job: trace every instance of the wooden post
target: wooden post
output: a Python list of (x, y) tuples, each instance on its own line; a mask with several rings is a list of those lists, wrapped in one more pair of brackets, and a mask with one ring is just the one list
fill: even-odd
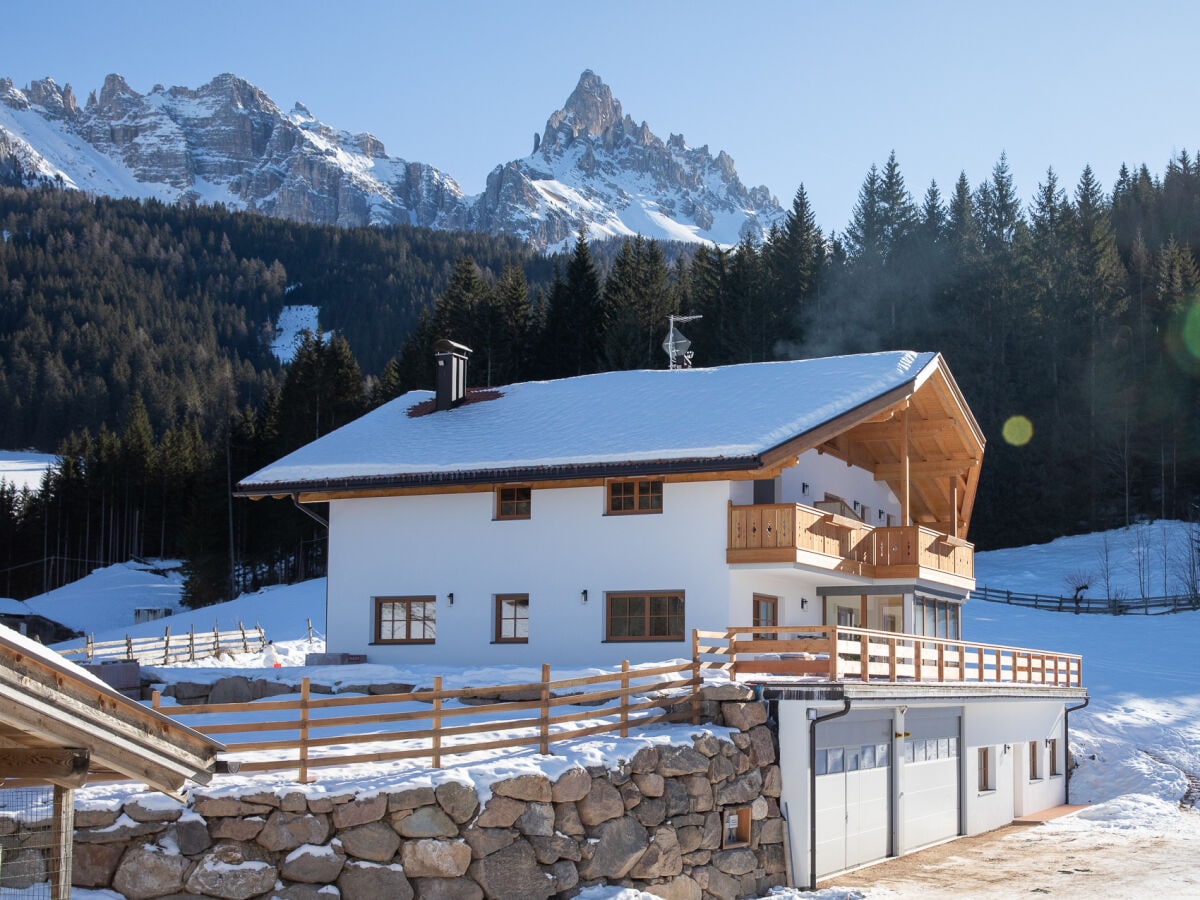
[(194, 624), (189, 628), (189, 661), (194, 662), (196, 658), (195, 637), (195, 629)]
[(691, 723), (694, 727), (699, 724), (700, 716), (700, 706), (699, 693), (702, 682), (701, 677), (701, 666), (700, 662), (698, 629), (694, 628), (692, 636), (692, 691), (690, 703), (691, 707)]
[(126, 637), (126, 658), (132, 660), (134, 657), (133, 653), (132, 640), (131, 636), (127, 634)]
[(170, 625), (165, 626), (163, 654), (164, 652), (163, 663), (168, 665), (170, 661)]
[(241, 635), (243, 650), (243, 652), (248, 652), (248, 643), (244, 624), (239, 619), (238, 625)]
[(212, 655), (215, 657), (220, 655), (221, 646), (220, 645), (220, 632), (217, 624), (214, 624), (213, 635), (213, 648)]
[(161, 692), (156, 689), (152, 691), (151, 703), (152, 709), (159, 710), (161, 703)]
[(300, 697), (299, 744), (299, 783), (304, 784), (309, 782), (308, 772), (309, 752), (309, 719), (310, 683), (309, 676), (302, 677)]
[(433, 677), (433, 688), (434, 694), (431, 719), (431, 729), (433, 733), (431, 741), (431, 764), (434, 769), (441, 768), (441, 738), (442, 718), (441, 714), (442, 708), (442, 675)]
[(732, 681), (737, 682), (737, 654), (735, 641), (737, 635), (729, 628), (725, 635), (727, 646), (727, 653), (729, 660), (729, 676)]
[(905, 401), (900, 412), (903, 428), (901, 444), (901, 494), (900, 498), (901, 506), (901, 524), (906, 527), (910, 525), (910, 465), (909, 442), (909, 418), (908, 401)]
[[(958, 475), (953, 475), (950, 480), (950, 500), (951, 506), (950, 515), (951, 535), (957, 538), (965, 536), (959, 534), (960, 525), (959, 518), (959, 504)], [(957, 549), (953, 552), (957, 553)]]
[(261, 625), (256, 622), (255, 628), (258, 636), (259, 645), (258, 649), (260, 652), (264, 650), (267, 643), (264, 630)]
[(983, 647), (977, 647), (977, 680), (982, 683), (985, 679), (985, 655)]
[(543, 755), (549, 755), (549, 727), (550, 709), (549, 705), (550, 693), (550, 664), (542, 664), (541, 675), (539, 729), (539, 752)]
[(629, 676), (629, 660), (623, 660), (621, 666), (621, 677), (620, 679), (622, 691), (620, 701), (620, 737), (628, 737), (628, 716), (629, 696), (628, 696), (630, 681)]
[(861, 680), (864, 682), (870, 682), (869, 659), (869, 639), (868, 635), (864, 634), (860, 636), (860, 654)]
[(311, 617), (306, 619), (308, 641), (310, 645), (313, 643), (313, 630)]
[(836, 625), (827, 632), (830, 640), (829, 661), (829, 675), (830, 681), (835, 682), (839, 681), (839, 655), (838, 642), (839, 638)]
[(86, 653), (88, 661), (92, 661), (94, 653), (94, 634), (88, 634), (86, 641)]
[(937, 662), (938, 682), (945, 682), (945, 646), (944, 642), (939, 641), (937, 645)]
[(922, 681), (922, 672), (923, 642), (919, 640), (913, 641), (914, 663), (914, 680), (918, 682)]
[(889, 681), (893, 683), (897, 681), (897, 641), (895, 637), (888, 637), (888, 655)]
[(55, 784), (53, 795), (52, 853), (53, 857), (50, 867), (51, 897), (55, 900), (69, 900), (72, 880), (73, 857), (74, 819), (73, 790)]

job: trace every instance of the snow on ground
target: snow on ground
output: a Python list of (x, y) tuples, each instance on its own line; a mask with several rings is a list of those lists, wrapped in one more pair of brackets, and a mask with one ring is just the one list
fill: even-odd
[(319, 307), (311, 305), (290, 305), (282, 308), (275, 326), (275, 335), (271, 349), (274, 356), (285, 365), (292, 361), (302, 341), (306, 331), (315, 334), (319, 331)]
[(46, 454), (29, 451), (0, 451), (0, 480), (15, 486), (18, 491), (24, 488), (34, 491), (39, 490), (44, 473), (57, 462), (58, 456), (51, 454)]
[[(1153, 616), (1113, 616), (1045, 612), (974, 600), (965, 606), (964, 635), (998, 644), (1081, 653), (1091, 706), (1071, 715), (1071, 749), (1080, 764), (1071, 781), (1071, 802), (1090, 804), (1082, 813), (1035, 828), (1038, 843), (1068, 842), (1075, 850), (1077, 863), (1092, 854), (1112, 855), (1114, 847), (1175, 846), (1189, 854), (1200, 845), (1200, 812), (1178, 807), (1188, 785), (1184, 772), (1200, 773), (1200, 663), (1196, 651), (1200, 613)], [(325, 583), (319, 580), (270, 589), (224, 604), (141, 625), (96, 632), (98, 641), (126, 634), (156, 636), (170, 622), (173, 633), (236, 620), (261, 622), (279, 650), (283, 668), (264, 671), (261, 653), (149, 671), (163, 681), (214, 679), (234, 672), (296, 682), (302, 677), (358, 683), (381, 680), (428, 684), (433, 674), (443, 674), (447, 687), (539, 680), (535, 668), (513, 667), (434, 672), (426, 667), (364, 666), (304, 668), (304, 653), (323, 647)], [(439, 772), (406, 762), (318, 770), (319, 781), (303, 789), (310, 792), (387, 791), (401, 784), (437, 783), (444, 778), (475, 782), (483, 792), (493, 779), (538, 770), (553, 777), (573, 765), (609, 764), (631, 757), (639, 746), (688, 737), (697, 730), (679, 725), (651, 729), (626, 739), (613, 736), (554, 744), (555, 755), (545, 759), (528, 750), (453, 756)], [(1066, 592), (1069, 578), (1104, 555), (1105, 534), (1061, 539), (1046, 545), (976, 554), (978, 583), (994, 588), (1054, 594)], [(1107, 534), (1110, 586), (1137, 597), (1143, 584), (1159, 589), (1178, 561), (1146, 540), (1163, 540), (1178, 548), (1189, 526), (1173, 522), (1141, 525)], [(117, 569), (129, 569), (121, 608), (158, 605), (168, 590), (132, 566), (105, 568), (78, 585), (54, 591), (62, 608), (85, 618), (84, 598), (96, 596), (87, 583), (114, 584)], [(793, 890), (774, 892), (776, 900), (955, 896), (921, 889), (899, 879), (890, 886), (827, 888), (815, 894)], [(1182, 886), (1177, 872), (1159, 875), (1151, 865), (1138, 873), (1139, 891), (1120, 890), (1115, 896), (1187, 896), (1192, 882)], [(235, 792), (250, 782), (269, 789), (296, 789), (287, 772), (255, 776), (218, 776), (206, 791)], [(78, 792), (81, 804), (113, 804), (132, 790), (128, 785), (92, 785)], [(649, 900), (650, 895), (627, 889), (591, 888), (582, 895), (587, 900)], [(313, 620), (317, 641), (310, 645), (305, 619)], [(1023, 837), (1011, 849), (1023, 852), (1033, 838)], [(553, 677), (572, 677), (566, 670)]]

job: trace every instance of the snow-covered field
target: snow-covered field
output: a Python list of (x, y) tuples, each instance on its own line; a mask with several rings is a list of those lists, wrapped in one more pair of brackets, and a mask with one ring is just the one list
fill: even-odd
[(18, 491), (24, 488), (34, 491), (39, 490), (44, 473), (58, 460), (56, 455), (39, 453), (31, 451), (0, 451), (0, 480), (15, 486)]
[[(1068, 842), (1085, 862), (1089, 853), (1110, 857), (1121, 848), (1158, 847), (1193, 858), (1200, 850), (1200, 810), (1179, 808), (1188, 786), (1186, 773), (1200, 774), (1200, 659), (1197, 655), (1200, 612), (1158, 616), (1076, 615), (1032, 610), (974, 600), (965, 606), (964, 635), (994, 643), (1081, 653), (1092, 705), (1071, 717), (1071, 750), (1080, 764), (1071, 781), (1071, 801), (1091, 805), (1078, 815), (1039, 827), (1011, 847), (1014, 853), (1030, 853), (1034, 843)], [(88, 579), (28, 602), (39, 612), (95, 634), (97, 640), (160, 634), (169, 622), (173, 633), (259, 623), (274, 641), (284, 666), (270, 675), (291, 682), (305, 676), (428, 683), (433, 674), (443, 674), (446, 687), (538, 680), (535, 667), (431, 672), (421, 667), (369, 665), (316, 671), (303, 667), (304, 654), (323, 645), (324, 581), (270, 589), (224, 604), (133, 627), (134, 606), (178, 606), (179, 578), (131, 565), (99, 570)], [(977, 582), (988, 587), (1051, 594), (1069, 592), (1068, 585), (1081, 571), (1107, 568), (1109, 585), (1127, 596), (1160, 592), (1165, 580), (1172, 591), (1188, 526), (1184, 523), (1154, 523), (1101, 535), (1064, 538), (1047, 545), (977, 554)], [(689, 734), (688, 726), (672, 726), (630, 739), (604, 738), (559, 745), (548, 760), (530, 752), (505, 753), (504, 757), (460, 756), (438, 773), (399, 763), (319, 770), (319, 781), (305, 789), (318, 792), (368, 786), (373, 790), (450, 778), (486, 783), (524, 771), (540, 770), (554, 776), (574, 764), (610, 764), (631, 754), (646, 741), (669, 741), (675, 728)], [(1198, 879), (1181, 881), (1178, 868), (1137, 867), (1137, 858), (1129, 860), (1141, 890), (1118, 888), (1113, 896), (1200, 897)], [(206, 660), (191, 668), (153, 669), (161, 681), (213, 679), (251, 669), (264, 676), (261, 654), (249, 654), (230, 660)], [(851, 897), (955, 896), (898, 882), (854, 889), (827, 888), (816, 895), (828, 899)], [(129, 788), (100, 784), (78, 792), (81, 804), (109, 803)], [(644, 900), (648, 895), (617, 889), (589, 889), (584, 900)], [(208, 790), (236, 790), (250, 780), (244, 776), (220, 776)], [(959, 891), (958, 896), (1012, 896), (1002, 884), (992, 893)], [(257, 777), (271, 785), (288, 780), (283, 773)], [(1054, 891), (1061, 896), (1085, 896), (1078, 887)], [(311, 618), (318, 643), (309, 644), (306, 620)], [(795, 890), (771, 895), (778, 897), (813, 897)], [(97, 592), (112, 600), (96, 603)], [(1093, 580), (1092, 597), (1101, 594)]]

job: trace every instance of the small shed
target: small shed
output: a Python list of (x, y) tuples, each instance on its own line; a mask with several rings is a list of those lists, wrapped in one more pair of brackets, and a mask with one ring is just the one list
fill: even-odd
[[(8, 628), (0, 626), (0, 797), (0, 830), (16, 836), (0, 858), (0, 886), (27, 889), (38, 883), (47, 884), (51, 898), (70, 897), (74, 816), (73, 791), (90, 777), (129, 778), (178, 799), (186, 782), (209, 783), (222, 745), (129, 698), (51, 650)], [(41, 797), (26, 794), (41, 789)]]
[(0, 598), (0, 624), (22, 634), (36, 639), (45, 644), (56, 643), (80, 636), (80, 632), (32, 611), (25, 602), (7, 598)]

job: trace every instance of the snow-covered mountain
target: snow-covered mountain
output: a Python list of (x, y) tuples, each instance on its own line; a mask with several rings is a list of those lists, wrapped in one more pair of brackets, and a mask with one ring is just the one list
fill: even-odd
[(552, 113), (530, 156), (494, 168), (481, 195), (465, 197), (455, 179), (430, 165), (388, 156), (381, 142), (369, 133), (350, 134), (320, 122), (300, 103), (286, 114), (260, 89), (233, 74), (220, 75), (199, 89), (154, 86), (148, 94), (137, 93), (120, 75), (111, 75), (80, 109), (70, 85), (61, 88), (50, 77), (21, 88), (0, 77), (0, 184), (44, 183), (109, 195), (159, 199), (166, 202), (215, 202), (302, 222), (352, 226), (406, 223), (444, 229), (464, 229), (518, 235), (541, 247), (566, 244), (582, 226), (594, 237), (640, 234), (660, 239), (735, 244), (743, 235), (762, 235), (784, 213), (766, 187), (745, 188), (727, 154), (689, 147), (680, 134), (664, 141), (627, 115), (598, 76), (586, 70), (562, 109)]

